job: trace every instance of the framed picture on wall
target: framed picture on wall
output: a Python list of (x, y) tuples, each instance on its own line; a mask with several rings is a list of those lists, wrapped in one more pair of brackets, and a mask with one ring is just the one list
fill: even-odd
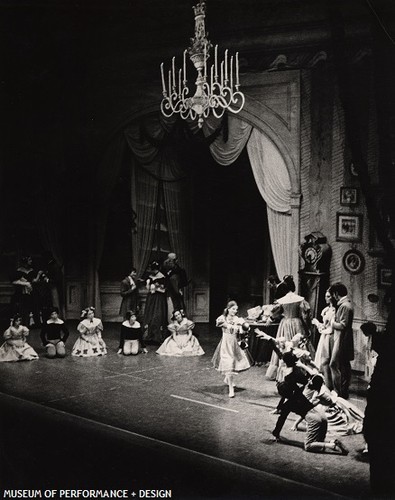
[(388, 267), (383, 265), (379, 265), (378, 268), (378, 287), (382, 288), (386, 288), (391, 286), (392, 284), (392, 269)]
[(351, 274), (360, 274), (364, 270), (365, 264), (365, 260), (363, 254), (357, 250), (353, 249), (349, 249), (344, 255), (342, 260), (344, 268)]
[(341, 187), (340, 190), (340, 204), (343, 206), (354, 206), (358, 204), (359, 200), (359, 196), (358, 189), (353, 187)]
[(362, 214), (351, 214), (337, 213), (336, 228), (336, 240), (346, 242), (362, 242), (362, 236), (363, 218)]

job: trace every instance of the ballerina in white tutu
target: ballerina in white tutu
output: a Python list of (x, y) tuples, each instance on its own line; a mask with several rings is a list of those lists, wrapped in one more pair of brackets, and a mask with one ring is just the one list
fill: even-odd
[(94, 307), (90, 307), (83, 310), (81, 316), (82, 320), (77, 327), (77, 331), (81, 334), (73, 346), (72, 353), (73, 356), (84, 357), (101, 356), (107, 354), (106, 344), (102, 338), (103, 325), (101, 319), (94, 317), (95, 309)]
[(182, 310), (177, 310), (173, 312), (172, 317), (173, 322), (168, 325), (168, 330), (172, 333), (162, 344), (156, 352), (160, 355), (171, 356), (197, 356), (204, 355), (204, 352), (200, 345), (198, 339), (191, 333), (195, 325), (193, 322), (186, 318)]
[(29, 334), (29, 329), (21, 324), (22, 320), (21, 316), (17, 315), (12, 318), (10, 327), (4, 332), (5, 343), (0, 348), (0, 362), (5, 362), (28, 361), (38, 359), (38, 355), (34, 349), (26, 342), (26, 338)]
[(224, 381), (229, 386), (229, 397), (234, 397), (234, 375), (242, 371), (249, 369), (252, 365), (251, 357), (247, 349), (242, 349), (238, 343), (239, 337), (242, 334), (244, 321), (242, 318), (237, 317), (238, 306), (235, 301), (229, 301), (225, 309), (223, 315), (219, 316), (216, 321), (216, 326), (222, 328), (222, 338), (214, 353), (212, 360), (214, 368), (226, 375)]

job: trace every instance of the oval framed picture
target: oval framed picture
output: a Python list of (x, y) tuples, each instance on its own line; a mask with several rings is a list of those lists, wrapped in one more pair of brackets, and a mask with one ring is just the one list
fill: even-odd
[(353, 249), (347, 251), (344, 255), (342, 260), (344, 268), (351, 274), (357, 274), (361, 273), (364, 269), (365, 265), (365, 259), (363, 255), (360, 251)]

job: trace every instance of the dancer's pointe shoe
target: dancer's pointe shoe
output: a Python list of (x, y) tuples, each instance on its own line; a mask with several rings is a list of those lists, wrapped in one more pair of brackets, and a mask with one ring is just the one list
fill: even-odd
[(229, 398), (233, 398), (235, 396), (234, 392), (234, 388), (235, 387), (231, 386), (229, 388)]

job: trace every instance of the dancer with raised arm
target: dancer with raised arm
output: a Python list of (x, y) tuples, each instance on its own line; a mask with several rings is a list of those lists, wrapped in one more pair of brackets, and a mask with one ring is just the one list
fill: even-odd
[(222, 315), (217, 318), (216, 322), (216, 326), (222, 328), (222, 338), (215, 351), (212, 360), (214, 368), (225, 375), (224, 382), (229, 386), (229, 397), (233, 399), (235, 386), (234, 381), (234, 376), (243, 371), (247, 370), (253, 365), (249, 354), (247, 350), (241, 348), (238, 342), (239, 335), (243, 332), (244, 319), (237, 317), (238, 307), (236, 301), (229, 301)]

